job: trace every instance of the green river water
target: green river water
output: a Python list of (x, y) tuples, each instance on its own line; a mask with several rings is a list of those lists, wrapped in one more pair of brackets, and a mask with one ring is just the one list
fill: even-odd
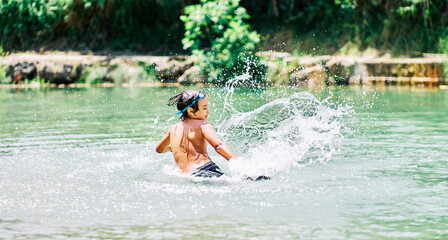
[[(0, 89), (0, 239), (117, 239), (396, 239), (448, 239), (448, 91), (436, 88), (386, 87), (357, 87), (299, 87), (241, 88), (232, 89), (207, 87), (203, 89), (209, 95), (210, 119), (221, 138), (238, 154), (239, 162), (228, 162), (209, 148), (211, 157), (227, 175), (224, 179), (203, 181), (180, 174), (170, 153), (156, 154), (154, 147), (171, 125), (179, 121), (175, 114), (177, 110), (166, 105), (167, 98), (187, 87), (132, 88), (38, 89)], [(272, 180), (254, 182), (243, 180), (240, 175), (270, 175)]]

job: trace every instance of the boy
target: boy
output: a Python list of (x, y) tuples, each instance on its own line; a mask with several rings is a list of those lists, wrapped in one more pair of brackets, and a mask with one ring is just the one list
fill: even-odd
[(182, 114), (181, 119), (182, 121), (172, 126), (156, 147), (156, 152), (161, 153), (172, 151), (176, 162), (178, 166), (183, 173), (188, 173), (196, 177), (221, 177), (223, 174), (219, 167), (212, 162), (207, 152), (207, 141), (216, 151), (216, 152), (228, 160), (237, 158), (228, 146), (220, 140), (210, 123), (206, 121), (209, 114), (208, 101), (206, 94), (201, 91), (196, 91), (188, 90), (175, 95), (167, 103), (171, 106), (176, 105), (179, 112), (176, 114)]

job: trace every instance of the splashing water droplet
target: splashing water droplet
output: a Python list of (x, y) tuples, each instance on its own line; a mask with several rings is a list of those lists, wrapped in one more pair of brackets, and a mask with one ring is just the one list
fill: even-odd
[(226, 92), (223, 113), (218, 121), (217, 130), (222, 139), (230, 145), (238, 155), (239, 160), (229, 162), (229, 170), (236, 175), (256, 176), (263, 175), (273, 175), (279, 172), (287, 170), (295, 166), (299, 167), (316, 162), (328, 162), (336, 151), (343, 137), (341, 130), (344, 126), (342, 118), (353, 113), (353, 109), (349, 106), (332, 104), (326, 100), (320, 101), (312, 94), (307, 92), (297, 92), (285, 97), (277, 99), (249, 112), (238, 112), (233, 106), (232, 99), (236, 86), (251, 79), (243, 75), (231, 80), (226, 86)]

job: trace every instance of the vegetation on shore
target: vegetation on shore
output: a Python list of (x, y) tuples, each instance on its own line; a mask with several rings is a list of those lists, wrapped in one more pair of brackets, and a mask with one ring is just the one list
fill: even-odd
[[(206, 82), (223, 84), (234, 76), (245, 74), (252, 77), (252, 81), (265, 82), (266, 67), (255, 54), (256, 51), (274, 50), (291, 52), (297, 56), (346, 53), (357, 54), (370, 49), (399, 56), (419, 56), (423, 53), (448, 53), (448, 2), (444, 0), (378, 0), (368, 1), (346, 0), (318, 0), (314, 1), (284, 0), (263, 1), (259, 0), (157, 0), (135, 0), (131, 1), (119, 0), (1, 0), (0, 5), (0, 54), (32, 50), (40, 51), (53, 50), (74, 50), (90, 52), (97, 52), (123, 51), (127, 53), (159, 54), (164, 55), (191, 54), (196, 66), (200, 67), (202, 74), (206, 76)], [(125, 71), (116, 66), (111, 68), (101, 67), (88, 69), (77, 81), (93, 84), (110, 81), (127, 82), (129, 77), (119, 73)], [(133, 74), (137, 78), (148, 74), (145, 67), (140, 66)], [(5, 75), (2, 81), (16, 82), (15, 78), (7, 80), (6, 71), (3, 66), (0, 70), (0, 75)], [(337, 73), (333, 78), (338, 79)]]
[(260, 58), (254, 55), (257, 45), (260, 41), (260, 35), (255, 31), (251, 31), (249, 26), (245, 21), (250, 18), (245, 9), (239, 5), (239, 0), (219, 0), (211, 1), (201, 0), (201, 4), (192, 5), (185, 8), (185, 15), (181, 15), (181, 19), (185, 24), (185, 36), (182, 41), (184, 48), (192, 51), (192, 55), (196, 63), (208, 77), (208, 82), (217, 83), (224, 83), (227, 79), (244, 74), (248, 75), (256, 82), (264, 82), (265, 70), (266, 67), (260, 63)]
[[(256, 0), (242, 0), (240, 4), (252, 18), (247, 21), (261, 36), (260, 50), (282, 50), (304, 54), (331, 54), (350, 51), (361, 51), (371, 48), (400, 55), (417, 55), (423, 52), (440, 53), (448, 48), (448, 2), (444, 0), (378, 0), (366, 1), (344, 0), (317, 0), (313, 1), (283, 0), (268, 1)], [(93, 51), (111, 50), (163, 54), (189, 53), (183, 49), (181, 41), (184, 36), (184, 25), (180, 18), (188, 5), (200, 3), (196, 0), (135, 0), (131, 1), (119, 0), (1, 0), (0, 5), (0, 53), (33, 50), (70, 50)]]

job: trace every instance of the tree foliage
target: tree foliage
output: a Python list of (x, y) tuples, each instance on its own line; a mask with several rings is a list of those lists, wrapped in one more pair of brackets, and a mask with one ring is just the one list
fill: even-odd
[[(257, 0), (243, 0), (242, 5), (246, 7), (253, 17), (250, 23), (257, 29), (265, 29), (261, 33), (266, 35), (274, 33), (280, 29), (292, 30), (296, 38), (304, 44), (311, 42), (309, 50), (320, 44), (325, 54), (338, 52), (346, 43), (353, 44), (361, 50), (371, 47), (381, 50), (394, 52), (399, 55), (411, 55), (416, 52), (440, 52), (439, 41), (446, 36), (445, 30), (448, 25), (448, 1), (444, 0), (312, 0), (273, 0), (269, 1)], [(274, 22), (273, 26), (264, 27), (270, 22)]]
[(3, 48), (8, 50), (13, 49), (23, 49), (35, 42), (47, 41), (53, 38), (55, 25), (62, 21), (64, 13), (63, 13), (68, 4), (68, 1), (62, 0), (2, 0), (0, 3), (0, 43)]
[(6, 51), (11, 51), (46, 48), (53, 49), (96, 50), (119, 50), (152, 51), (168, 53), (182, 51), (180, 40), (183, 35), (183, 26), (179, 18), (185, 5), (189, 4), (195, 0), (63, 0), (0, 0), (0, 43)]
[[(292, 32), (287, 38), (300, 44), (296, 45), (304, 50), (311, 51), (318, 46), (321, 51), (315, 54), (325, 54), (338, 53), (345, 45), (352, 45), (362, 50), (370, 47), (385, 51), (393, 51), (399, 55), (412, 55), (420, 52), (442, 52), (448, 35), (448, 0), (443, 0), (241, 0), (240, 4), (252, 18), (243, 20), (252, 26), (262, 37), (261, 45), (266, 50), (273, 49), (273, 44), (269, 41), (277, 39), (280, 44), (287, 42), (278, 35), (283, 31)], [(184, 25), (179, 17), (185, 13), (185, 6), (201, 3), (197, 0), (0, 0), (0, 53), (10, 51), (50, 49), (71, 50), (127, 50), (160, 54), (184, 53), (181, 41), (184, 36)], [(204, 48), (211, 47), (210, 40), (207, 47), (205, 39), (200, 38)], [(216, 9), (213, 14), (221, 14), (222, 10)]]
[(202, 0), (200, 5), (191, 5), (185, 8), (185, 15), (180, 16), (185, 25), (185, 36), (182, 41), (184, 49), (190, 49), (196, 59), (198, 65), (202, 67), (209, 76), (209, 81), (221, 83), (228, 79), (237, 75), (246, 74), (250, 75), (255, 81), (263, 81), (265, 67), (261, 64), (259, 60), (254, 54), (256, 49), (256, 45), (260, 42), (260, 35), (255, 31), (251, 31), (249, 25), (243, 22), (250, 18), (247, 12), (243, 7), (239, 6), (239, 0), (220, 0), (210, 1)]
[(69, 10), (64, 22), (60, 26), (61, 33), (66, 36), (72, 41), (82, 43), (79, 47), (94, 50), (100, 50), (104, 49), (117, 50), (155, 51), (162, 52), (179, 51), (179, 43), (182, 36), (182, 24), (178, 19), (183, 9), (184, 5), (189, 3), (189, 1), (181, 0), (160, 0), (156, 1), (140, 0), (72, 0)]

